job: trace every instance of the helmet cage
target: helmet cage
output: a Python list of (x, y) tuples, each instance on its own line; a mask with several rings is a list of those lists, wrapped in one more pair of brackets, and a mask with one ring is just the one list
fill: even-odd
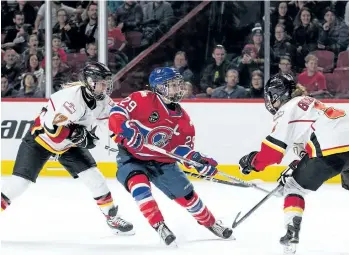
[(156, 93), (160, 95), (169, 101), (174, 103), (178, 103), (183, 97), (185, 94), (185, 88), (184, 81), (182, 75), (178, 74), (174, 78), (167, 80), (163, 83), (159, 84), (153, 89)]

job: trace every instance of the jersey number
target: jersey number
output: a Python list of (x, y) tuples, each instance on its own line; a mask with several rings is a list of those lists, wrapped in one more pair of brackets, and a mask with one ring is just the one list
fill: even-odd
[(344, 117), (346, 114), (344, 110), (337, 109), (333, 107), (327, 107), (326, 105), (319, 101), (313, 98), (307, 97), (303, 98), (298, 104), (298, 105), (302, 110), (307, 111), (311, 103), (315, 101), (314, 106), (315, 109), (319, 110), (324, 112), (326, 117), (327, 117), (330, 119), (336, 119), (342, 117)]
[[(132, 112), (137, 106), (137, 103), (135, 101), (131, 100), (131, 98), (130, 97), (126, 97), (126, 98), (122, 100), (119, 104), (121, 106), (127, 110), (128, 112)], [(123, 104), (127, 104), (126, 106)]]
[(194, 147), (195, 137), (195, 136), (187, 136), (186, 139), (185, 145), (190, 146), (188, 147), (192, 148)]

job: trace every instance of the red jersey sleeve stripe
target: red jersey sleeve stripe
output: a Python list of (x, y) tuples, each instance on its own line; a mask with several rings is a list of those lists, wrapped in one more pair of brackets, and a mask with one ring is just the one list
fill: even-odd
[(55, 124), (53, 129), (48, 128), (44, 123), (44, 130), (47, 135), (53, 142), (58, 143), (62, 142), (62, 141), (68, 137), (70, 133), (70, 129), (64, 126), (56, 126)]
[(53, 102), (52, 99), (49, 99), (50, 102), (54, 111), (55, 111), (55, 107)]

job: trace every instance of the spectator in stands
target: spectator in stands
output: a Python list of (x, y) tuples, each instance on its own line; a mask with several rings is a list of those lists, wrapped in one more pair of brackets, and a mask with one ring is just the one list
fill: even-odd
[(136, 1), (125, 0), (123, 4), (117, 8), (116, 13), (116, 23), (119, 28), (125, 33), (131, 31), (141, 31), (141, 25), (143, 21), (143, 12), (142, 8), (138, 2)]
[(80, 26), (79, 33), (79, 44), (80, 42), (79, 48), (85, 48), (88, 43), (97, 41), (98, 35), (98, 27), (97, 4), (96, 4), (92, 2), (88, 7), (87, 12), (88, 19)]
[(315, 97), (322, 98), (326, 95), (328, 95), (325, 76), (317, 69), (318, 67), (318, 58), (314, 55), (310, 54), (305, 58), (306, 66), (306, 70), (298, 76), (298, 83), (302, 85), (306, 88), (309, 93), (309, 95)]
[[(52, 38), (52, 53), (56, 53), (60, 55), (60, 58), (63, 63), (66, 63), (67, 61), (67, 55), (64, 50), (61, 46), (62, 45), (60, 36), (58, 35), (53, 35)], [(44, 58), (41, 64), (42, 67), (45, 68), (45, 65), (46, 59)]]
[(39, 43), (37, 34), (33, 34), (29, 36), (28, 43), (28, 47), (22, 54), (22, 60), (24, 63), (28, 61), (29, 55), (34, 54), (38, 56), (39, 61), (42, 61), (44, 58), (44, 50), (38, 47)]
[(64, 9), (59, 9), (57, 12), (57, 19), (58, 21), (53, 28), (52, 33), (60, 36), (62, 43), (62, 47), (71, 50), (75, 50), (73, 51), (79, 50), (79, 46), (77, 42), (79, 41), (79, 35), (76, 26), (69, 22), (69, 17), (67, 11)]
[(157, 40), (170, 29), (174, 22), (174, 17), (173, 10), (171, 4), (165, 1), (151, 1), (146, 4), (144, 11), (143, 23), (144, 27), (143, 32), (143, 38), (141, 42), (141, 46), (147, 46), (156, 41)]
[(88, 60), (86, 61), (97, 61), (98, 59), (97, 52), (98, 48), (97, 50), (97, 44), (93, 42), (91, 42), (87, 44), (86, 48), (86, 52), (85, 52), (88, 57)]
[(328, 50), (334, 52), (335, 54), (339, 54), (339, 52), (346, 50), (349, 44), (349, 28), (344, 22), (339, 20), (336, 16), (333, 9), (326, 8), (324, 18), (325, 22), (320, 30), (320, 34), (318, 42), (318, 49)]
[(36, 76), (37, 80), (37, 84), (41, 90), (43, 88), (45, 81), (45, 77), (43, 68), (40, 67), (40, 62), (37, 55), (33, 54), (31, 54), (25, 64), (25, 68), (23, 71), (23, 73), (20, 79), (23, 79), (26, 73), (31, 73)]
[(24, 15), (24, 22), (25, 24), (29, 24), (32, 26), (34, 26), (35, 21), (36, 17), (36, 11), (32, 5), (27, 1), (17, 0), (17, 4), (14, 9), (16, 11), (22, 12)]
[(183, 51), (178, 51), (175, 55), (173, 66), (175, 68), (176, 68), (183, 77), (184, 79), (184, 81), (193, 82), (194, 75), (192, 71), (190, 70), (188, 66), (186, 53)]
[(23, 42), (25, 42), (25, 32), (23, 28), (22, 29), (24, 22), (24, 16), (22, 12), (14, 12), (13, 19), (13, 21), (15, 25), (7, 30), (6, 35), (4, 39), (4, 43), (0, 46), (3, 48), (12, 47), (17, 53), (21, 53), (22, 45)]
[(262, 28), (260, 24), (258, 22), (252, 30), (252, 42), (256, 50), (256, 57), (254, 60), (255, 63), (259, 64), (259, 69), (262, 70), (264, 69), (264, 54), (263, 35)]
[(279, 60), (279, 73), (282, 74), (288, 74), (292, 75), (295, 79), (297, 78), (295, 74), (292, 70), (292, 61), (289, 55), (283, 55), (285, 56), (281, 56)]
[(314, 1), (295, 0), (293, 0), (289, 2), (288, 7), (288, 12), (291, 17), (292, 19), (293, 17), (294, 20), (301, 10), (301, 9), (306, 8), (313, 11), (312, 12), (313, 14), (315, 9), (316, 11), (316, 5)]
[(260, 64), (256, 61), (257, 57), (257, 51), (254, 45), (252, 44), (246, 44), (242, 52), (242, 55), (234, 59), (233, 62), (239, 72), (240, 78), (240, 83), (242, 87), (248, 88), (251, 83), (251, 76), (252, 72), (256, 70), (260, 70)]
[(5, 52), (4, 60), (1, 67), (1, 74), (3, 74), (7, 76), (8, 80), (9, 83), (12, 84), (13, 87), (18, 90), (19, 88), (18, 78), (20, 74), (20, 70), (17, 66), (16, 64), (17, 56), (16, 58), (16, 53), (12, 48), (8, 48)]
[(272, 49), (273, 51), (273, 56), (274, 60), (272, 64), (272, 73), (273, 73), (277, 72), (278, 68), (278, 64), (281, 56), (288, 55), (293, 59), (294, 59), (296, 50), (290, 42), (291, 41), (291, 37), (285, 32), (285, 26), (281, 24), (277, 24), (275, 30), (275, 39), (276, 39)]
[[(73, 15), (75, 13), (73, 12), (81, 11), (65, 5), (60, 2), (62, 1), (53, 1), (52, 4), (52, 17), (51, 21), (52, 29), (58, 21), (57, 13), (59, 9), (65, 9), (69, 17)], [(34, 28), (34, 33), (38, 33), (40, 29), (45, 29), (44, 22), (43, 23), (45, 16), (45, 3), (41, 5), (36, 17)]]
[(108, 47), (109, 51), (114, 52), (122, 51), (125, 48), (126, 44), (126, 39), (124, 34), (122, 33), (121, 28), (116, 26), (114, 18), (110, 15), (108, 18)]
[(293, 38), (297, 49), (296, 58), (297, 67), (303, 70), (304, 64), (304, 57), (308, 55), (312, 51), (316, 50), (319, 33), (319, 28), (315, 22), (310, 10), (307, 8), (302, 8), (298, 14), (295, 21), (295, 25)]
[(61, 89), (61, 85), (69, 80), (68, 66), (67, 66), (61, 62), (60, 56), (56, 53), (53, 53), (52, 56), (52, 69), (53, 87), (53, 91), (56, 92), (60, 90)]
[(226, 77), (225, 78), (226, 84), (222, 86), (215, 89), (212, 94), (212, 98), (230, 99), (237, 98), (247, 98), (248, 96), (246, 90), (242, 87), (238, 85), (239, 79), (239, 74), (237, 70), (233, 69), (229, 69), (226, 73)]
[(191, 82), (187, 81), (184, 83), (185, 87), (185, 93), (183, 97), (183, 99), (190, 99), (195, 98), (195, 95), (193, 93), (193, 86)]
[(220, 45), (216, 45), (213, 50), (212, 56), (214, 60), (214, 63), (210, 64), (204, 69), (200, 83), (200, 86), (203, 92), (204, 92), (209, 96), (211, 96), (214, 89), (215, 88), (221, 86), (225, 83), (225, 76), (227, 71), (230, 67), (230, 63), (229, 62), (225, 60), (226, 54), (226, 52), (224, 46)]
[(289, 16), (288, 11), (288, 5), (286, 1), (280, 1), (278, 4), (277, 8), (274, 13), (272, 13), (270, 18), (271, 20), (271, 32), (273, 35), (274, 31), (274, 30), (278, 24), (280, 24), (284, 26), (284, 29), (288, 35), (291, 35), (293, 32), (293, 21), (291, 17)]
[(77, 2), (76, 6), (76, 10), (73, 15), (70, 19), (70, 22), (75, 25), (75, 27), (79, 29), (82, 24), (84, 23), (82, 17), (82, 12), (84, 11), (83, 7), (82, 2)]
[(44, 98), (44, 93), (38, 86), (38, 80), (36, 76), (30, 73), (27, 73), (22, 80), (21, 85), (22, 83), (22, 87), (19, 92), (17, 96), (17, 97), (22, 98)]
[(17, 90), (16, 90), (9, 84), (7, 76), (3, 74), (1, 74), (1, 97), (4, 98), (12, 98), (17, 96), (18, 92)]
[(8, 4), (8, 1), (1, 1), (1, 32), (2, 34), (5, 33), (5, 29), (10, 26), (13, 26), (13, 14)]
[(264, 77), (263, 73), (259, 70), (256, 70), (252, 72), (251, 77), (251, 84), (248, 94), (250, 98), (263, 98), (264, 96), (264, 88), (263, 81)]

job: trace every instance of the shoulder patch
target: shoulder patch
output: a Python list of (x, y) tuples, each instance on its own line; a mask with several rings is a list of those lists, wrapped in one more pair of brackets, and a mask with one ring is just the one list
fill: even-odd
[(154, 123), (158, 121), (159, 119), (159, 113), (157, 111), (153, 111), (155, 112), (152, 112), (148, 119), (150, 123)]
[(69, 118), (64, 115), (60, 113), (56, 114), (53, 120), (53, 125), (57, 125), (57, 124), (65, 121), (68, 120), (68, 119)]

